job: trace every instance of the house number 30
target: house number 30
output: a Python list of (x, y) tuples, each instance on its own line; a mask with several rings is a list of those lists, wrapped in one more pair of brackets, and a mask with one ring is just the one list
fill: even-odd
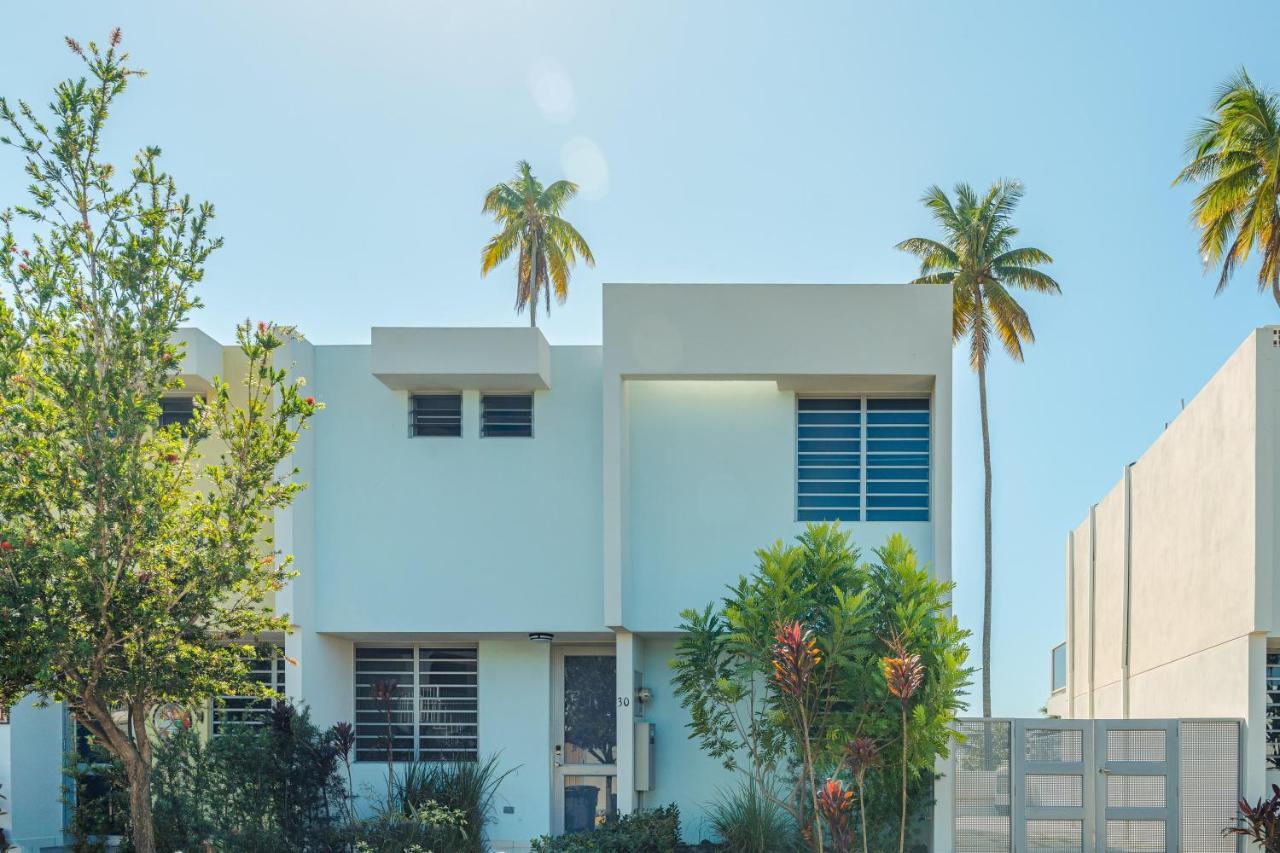
[(630, 697), (623, 696), (619, 696), (617, 700), (618, 707), (628, 707), (631, 703)]

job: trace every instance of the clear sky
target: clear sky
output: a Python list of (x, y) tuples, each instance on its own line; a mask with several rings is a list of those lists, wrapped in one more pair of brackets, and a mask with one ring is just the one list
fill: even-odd
[[(1028, 192), (1018, 216), (1026, 243), (1049, 251), (1064, 296), (1026, 299), (1039, 340), (1022, 366), (998, 356), (990, 376), (995, 478), (995, 712), (1035, 715), (1047, 696), (1049, 649), (1063, 638), (1064, 537), (1255, 325), (1280, 322), (1280, 310), (1254, 289), (1252, 264), (1220, 298), (1202, 273), (1187, 216), (1191, 190), (1171, 187), (1189, 130), (1220, 82), (1242, 64), (1261, 82), (1280, 88), (1280, 3), (1264, 2), (687, 2), (260, 2), (57, 2), (10, 4), (0, 28), (0, 93), (44, 103), (54, 82), (79, 70), (61, 37), (100, 40), (118, 24), (137, 63), (151, 74), (131, 87), (114, 119), (110, 143), (119, 153), (158, 143), (183, 189), (215, 202), (226, 247), (211, 262), (197, 324), (225, 341), (244, 316), (296, 323), (316, 343), (366, 342), (370, 325), (515, 325), (511, 269), (479, 279), (479, 252), (492, 227), (479, 210), (483, 193), (524, 157), (545, 180), (567, 175), (584, 186), (567, 213), (592, 244), (599, 266), (574, 275), (569, 302), (541, 324), (552, 344), (599, 342), (601, 281), (902, 282), (916, 272), (912, 260), (892, 248), (902, 237), (933, 233), (918, 198), (929, 184), (1020, 177)], [(954, 540), (957, 614), (976, 634), (981, 622), (982, 484), (976, 382), (960, 356), (956, 361)], [(0, 151), (0, 205), (18, 201), (25, 182), (15, 155)]]

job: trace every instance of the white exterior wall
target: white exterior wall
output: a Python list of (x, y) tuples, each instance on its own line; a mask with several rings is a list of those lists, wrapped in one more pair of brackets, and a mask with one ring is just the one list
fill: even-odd
[(1224, 717), (1246, 720), (1246, 792), (1259, 795), (1265, 783), (1265, 728), (1264, 661), (1268, 638), (1277, 635), (1277, 606), (1272, 592), (1276, 567), (1272, 540), (1276, 519), (1277, 400), (1280, 396), (1280, 355), (1269, 327), (1252, 333), (1189, 404), (1070, 535), (1067, 545), (1068, 684), (1050, 700), (1049, 713), (1071, 718)]
[[(553, 631), (557, 643), (602, 643), (618, 655), (617, 696), (630, 699), (641, 682), (654, 692), (647, 708), (634, 701), (618, 711), (618, 799), (620, 810), (677, 801), (690, 839), (709, 835), (700, 813), (733, 778), (687, 739), (687, 716), (673, 694), (668, 667), (680, 610), (719, 598), (725, 585), (754, 569), (756, 547), (796, 535), (796, 393), (924, 394), (932, 399), (930, 522), (850, 524), (855, 540), (866, 552), (900, 529), (941, 577), (950, 578), (951, 422), (951, 294), (946, 288), (824, 285), (609, 285), (604, 292), (603, 346), (548, 347), (537, 329), (375, 330), (371, 346), (290, 345), (286, 356), (324, 407), (290, 459), (308, 486), (272, 525), (277, 546), (294, 556), (300, 575), (274, 602), (296, 625), (287, 639), (287, 690), (322, 726), (354, 718), (354, 650), (356, 643), (469, 643), (478, 648), (479, 750), (514, 771), (501, 785), (491, 837), (501, 850), (516, 849), (552, 826), (552, 646), (529, 642), (528, 632)], [(409, 393), (449, 389), (463, 393), (462, 438), (408, 438)], [(533, 390), (534, 438), (479, 438), (480, 392)], [(656, 724), (656, 788), (642, 796), (634, 788), (632, 723), (641, 716)], [(365, 810), (385, 791), (385, 767), (370, 761), (355, 765), (355, 792)], [(192, 331), (201, 379), (213, 370), (208, 337)], [(36, 820), (56, 835), (62, 815), (49, 813)], [(61, 733), (40, 748), (59, 761)], [(223, 365), (234, 366), (234, 348), (226, 347)]]

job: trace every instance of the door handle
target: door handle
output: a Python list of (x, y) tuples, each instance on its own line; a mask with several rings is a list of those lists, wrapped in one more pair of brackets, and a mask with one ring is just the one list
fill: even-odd
[(557, 767), (561, 767), (564, 765), (562, 745), (560, 744), (556, 744), (553, 753), (553, 764)]

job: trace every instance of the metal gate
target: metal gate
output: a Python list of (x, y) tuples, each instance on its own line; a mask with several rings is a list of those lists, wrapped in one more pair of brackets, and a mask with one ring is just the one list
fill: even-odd
[(960, 853), (1228, 853), (1239, 849), (1236, 840), (1221, 837), (1221, 829), (1234, 821), (1240, 781), (1240, 724), (1236, 721), (1204, 720), (1113, 720), (995, 719), (961, 721), (957, 729), (962, 738), (953, 755), (955, 850)]

